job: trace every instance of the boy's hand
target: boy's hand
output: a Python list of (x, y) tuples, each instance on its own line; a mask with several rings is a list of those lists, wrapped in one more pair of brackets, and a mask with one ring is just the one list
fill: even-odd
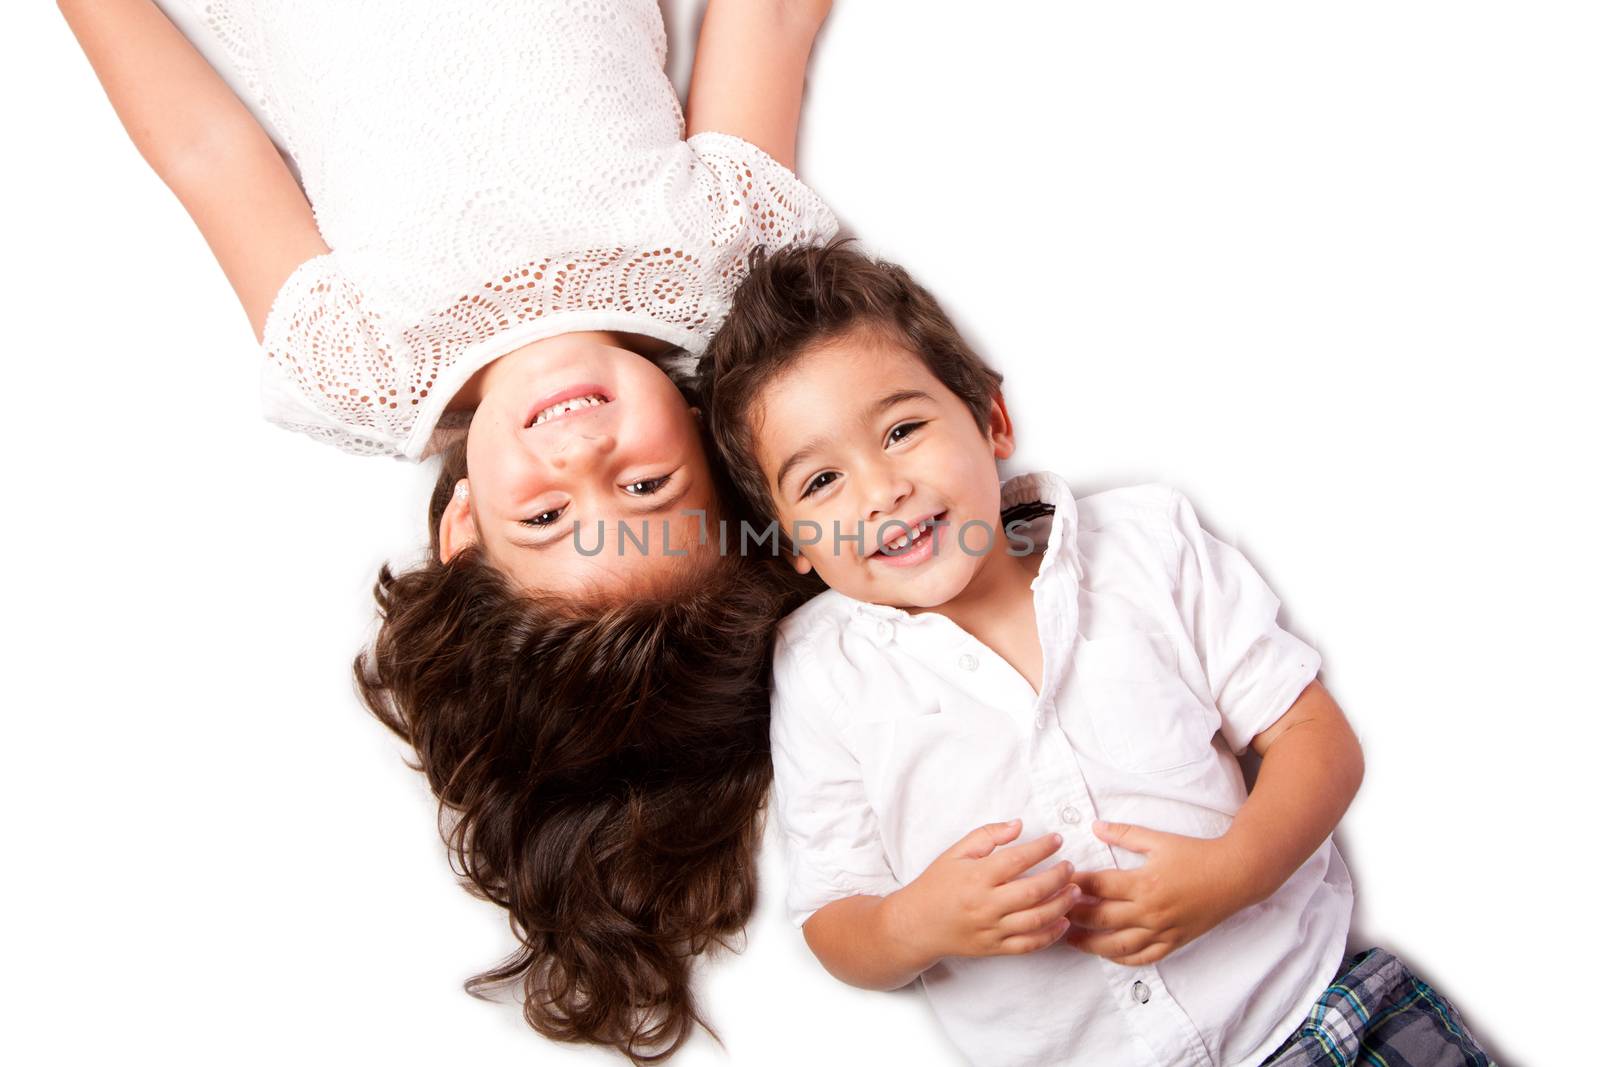
[(1001, 848), (1021, 835), (1021, 820), (979, 826), (938, 857), (916, 880), (890, 896), (898, 935), (930, 964), (948, 956), (990, 956), (1028, 953), (1055, 943), (1068, 928), (1067, 911), (1081, 895), (1071, 883), (1073, 868), (1067, 861), (1022, 879), (1019, 875), (1059, 849), (1062, 838), (1052, 833), (1023, 844)]
[(1066, 938), (1072, 946), (1127, 966), (1139, 966), (1155, 962), (1208, 931), (1251, 902), (1248, 875), (1232, 842), (1166, 833), (1139, 826), (1095, 822), (1095, 835), (1109, 844), (1147, 855), (1147, 863), (1135, 870), (1107, 869), (1077, 873), (1073, 879), (1085, 896), (1069, 913), (1073, 928)]

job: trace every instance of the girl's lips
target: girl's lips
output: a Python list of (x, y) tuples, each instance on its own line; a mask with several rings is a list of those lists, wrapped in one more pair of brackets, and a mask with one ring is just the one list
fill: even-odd
[[(566, 401), (589, 396), (598, 396), (607, 404), (615, 399), (608, 390), (601, 386), (591, 383), (582, 383), (567, 387), (537, 399), (527, 411), (524, 420), (524, 428), (531, 428), (540, 414), (551, 407)], [(565, 416), (557, 415), (545, 420), (543, 425)], [(571, 415), (572, 411), (564, 414)]]

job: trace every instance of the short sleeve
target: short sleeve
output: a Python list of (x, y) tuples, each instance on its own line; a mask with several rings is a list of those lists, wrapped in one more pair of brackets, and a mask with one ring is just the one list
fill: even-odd
[(709, 209), (710, 229), (702, 236), (712, 247), (778, 247), (822, 243), (838, 231), (838, 222), (823, 200), (789, 169), (754, 144), (730, 134), (702, 131), (687, 140), (697, 164), (697, 191)]
[(860, 767), (835, 727), (838, 702), (817, 684), (826, 668), (810, 649), (798, 648), (780, 637), (775, 654), (772, 717), (773, 796), (776, 815), (785, 844), (789, 868), (787, 906), (790, 919), (798, 928), (827, 903), (857, 895), (886, 895), (900, 888), (884, 855), (876, 817), (867, 799)]
[(1241, 553), (1203, 529), (1188, 498), (1174, 490), (1169, 506), (1177, 557), (1175, 594), (1180, 614), (1204, 670), (1226, 742), (1236, 754), (1248, 747), (1252, 739), (1279, 719), (1321, 669), (1321, 657), (1313, 647), (1277, 625), (1280, 601)]
[(263, 329), (262, 392), (264, 415), (273, 423), (361, 455), (399, 455), (416, 423), (416, 408), (422, 399), (415, 387), (402, 381), (395, 347), (380, 317), (368, 308), (358, 288), (342, 275), (331, 253), (304, 262), (280, 288)]

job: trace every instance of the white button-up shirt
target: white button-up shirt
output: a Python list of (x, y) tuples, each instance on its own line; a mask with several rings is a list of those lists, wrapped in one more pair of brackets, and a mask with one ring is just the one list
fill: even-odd
[[(830, 590), (799, 609), (782, 624), (776, 657), (772, 725), (775, 809), (790, 857), (789, 911), (797, 926), (831, 901), (859, 894), (885, 895), (907, 884), (963, 835), (982, 823), (1022, 817), (1025, 839), (1056, 830), (1065, 844), (1046, 864), (1066, 859), (1082, 870), (1138, 867), (1143, 856), (1101, 843), (1090, 830), (1095, 818), (1197, 837), (1222, 836), (1247, 794), (1236, 754), (1284, 713), (1321, 668), (1318, 652), (1277, 625), (1279, 601), (1241, 554), (1202, 529), (1187, 498), (1167, 487), (1141, 486), (1074, 499), (1059, 477), (1036, 473), (1007, 481), (1001, 502), (1008, 510), (1037, 500), (1055, 509), (1026, 528), (1045, 551), (1032, 589), (1043, 653), (1042, 689), (1038, 692), (1004, 660), (944, 616), (860, 603)], [(1328, 840), (1274, 893), (1153, 965), (1123, 966), (1062, 944), (1023, 956), (945, 959), (920, 979), (951, 1039), (977, 1064), (1208, 1065), (1258, 1064), (1288, 1036), (1339, 970), (1353, 902), (1348, 872)]]

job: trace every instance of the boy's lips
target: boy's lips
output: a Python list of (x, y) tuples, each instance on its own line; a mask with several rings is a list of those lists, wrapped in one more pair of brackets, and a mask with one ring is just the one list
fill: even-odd
[(607, 389), (593, 383), (583, 383), (567, 387), (536, 399), (526, 412), (523, 424), (525, 429), (538, 425), (544, 425), (575, 413), (594, 409), (611, 402), (614, 398)]
[(937, 549), (942, 531), (941, 526), (947, 513), (941, 510), (910, 522), (892, 520), (880, 525), (876, 534), (882, 541), (865, 559), (889, 566), (904, 567), (914, 566), (930, 559)]

